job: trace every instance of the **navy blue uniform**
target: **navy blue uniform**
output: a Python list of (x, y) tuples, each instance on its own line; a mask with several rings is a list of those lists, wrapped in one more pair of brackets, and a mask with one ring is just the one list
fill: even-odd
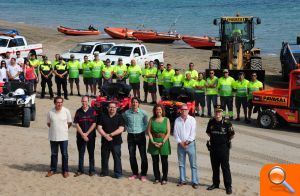
[(221, 166), (223, 174), (224, 184), (226, 189), (231, 187), (232, 182), (229, 161), (229, 153), (231, 144), (230, 141), (233, 136), (235, 133), (232, 126), (231, 122), (223, 118), (221, 121), (217, 121), (215, 118), (211, 118), (208, 124), (206, 132), (210, 137), (211, 148), (210, 149), (210, 156), (213, 173), (213, 184), (217, 186), (219, 186), (220, 182), (220, 166)]
[[(83, 173), (84, 173), (84, 166), (83, 168), (84, 162), (84, 157), (86, 146), (88, 151), (89, 157), (89, 172), (90, 174), (95, 172), (95, 168), (94, 167), (95, 163), (94, 156), (95, 145), (96, 131), (94, 130), (88, 135), (89, 141), (86, 142), (79, 133), (78, 131), (77, 134), (77, 146), (79, 155), (78, 172)], [(95, 112), (93, 108), (89, 107), (90, 108), (86, 111), (85, 111), (81, 108), (80, 108), (76, 111), (74, 119), (74, 123), (78, 123), (84, 134), (85, 133), (86, 133), (92, 125), (94, 123), (96, 123)]]

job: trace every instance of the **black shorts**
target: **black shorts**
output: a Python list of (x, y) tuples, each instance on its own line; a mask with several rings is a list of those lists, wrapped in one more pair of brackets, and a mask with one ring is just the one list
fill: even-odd
[(79, 78), (69, 78), (69, 83), (73, 83), (75, 81), (76, 84), (79, 84)]
[(143, 88), (145, 93), (148, 92), (148, 82), (145, 82), (144, 80), (143, 84)]
[(130, 83), (130, 87), (131, 86), (133, 90), (140, 90), (140, 82), (136, 83)]
[(205, 93), (195, 93), (194, 96), (195, 94), (195, 99), (196, 105), (197, 107), (200, 103), (201, 107), (205, 107)]
[(102, 85), (102, 78), (91, 78), (92, 82), (92, 85), (98, 85), (100, 88)]
[(157, 88), (156, 83), (149, 83), (151, 84), (150, 86), (148, 82), (148, 86), (147, 89), (148, 87), (148, 92), (151, 93), (156, 93), (157, 92)]
[(244, 108), (247, 108), (248, 106), (248, 98), (246, 97), (235, 97), (235, 102), (236, 108), (240, 108), (242, 104), (243, 109)]
[(83, 78), (83, 81), (85, 85), (91, 85), (92, 83), (92, 78)]
[(250, 109), (254, 108), (253, 107), (252, 99), (249, 99), (248, 102), (248, 108)]

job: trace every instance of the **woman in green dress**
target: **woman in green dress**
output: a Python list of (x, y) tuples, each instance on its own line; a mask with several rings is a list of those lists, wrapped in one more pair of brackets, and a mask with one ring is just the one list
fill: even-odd
[[(154, 106), (153, 111), (153, 116), (149, 121), (147, 130), (149, 137), (148, 153), (151, 154), (153, 163), (153, 170), (155, 178), (154, 183), (155, 184), (160, 183), (164, 186), (167, 182), (168, 172), (168, 157), (171, 153), (171, 149), (169, 140), (170, 132), (170, 123), (169, 119), (165, 116), (165, 111), (162, 105), (158, 104)], [(159, 156), (161, 157), (162, 167), (162, 178), (160, 173), (159, 164)]]

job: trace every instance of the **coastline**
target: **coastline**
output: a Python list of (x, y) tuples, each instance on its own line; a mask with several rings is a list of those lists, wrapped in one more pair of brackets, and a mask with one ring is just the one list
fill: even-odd
[[(178, 179), (177, 144), (173, 137), (170, 138), (172, 153), (169, 157), (169, 183), (165, 186), (152, 184), (153, 173), (151, 158), (148, 154), (149, 167), (148, 172), (148, 181), (144, 183), (139, 180), (130, 181), (126, 178), (131, 174), (127, 144), (127, 133), (123, 133), (122, 156), (122, 161), (124, 178), (119, 180), (108, 177), (101, 178), (97, 176), (91, 177), (85, 175), (75, 178), (73, 176), (78, 164), (78, 153), (76, 145), (76, 130), (72, 127), (69, 132), (69, 155), (70, 177), (65, 179), (59, 174), (49, 178), (44, 177), (49, 168), (50, 158), (50, 145), (47, 139), (48, 131), (46, 124), (46, 114), (53, 106), (53, 102), (47, 99), (37, 99), (37, 120), (31, 123), (31, 127), (27, 129), (20, 127), (14, 120), (0, 121), (0, 136), (5, 139), (0, 143), (0, 182), (0, 195), (111, 195), (115, 196), (130, 195), (158, 195), (162, 193), (166, 195), (213, 195), (225, 195), (222, 174), (220, 189), (212, 191), (206, 191), (207, 186), (211, 184), (212, 171), (208, 152), (206, 146), (207, 136), (205, 131), (209, 118), (197, 118), (197, 159), (199, 171), (200, 188), (195, 190), (189, 185), (180, 188), (176, 186)], [(296, 163), (300, 161), (299, 146), (299, 133), (289, 131), (289, 128), (281, 128), (281, 130), (271, 130), (259, 129), (254, 122), (250, 125), (233, 122), (236, 134), (230, 156), (230, 160), (233, 182), (233, 195), (259, 195), (259, 170), (265, 164), (274, 162), (281, 163)], [(108, 41), (118, 43), (133, 42), (129, 40), (117, 40), (95, 36), (78, 37), (66, 36), (58, 32), (53, 28), (38, 27), (26, 24), (7, 22), (0, 19), (0, 27), (15, 28), (28, 39), (29, 43), (43, 43), (44, 51), (51, 61), (56, 53), (61, 53), (75, 46), (77, 42), (92, 41)], [(165, 63), (171, 63), (174, 68), (187, 67), (189, 62), (194, 62), (196, 69), (204, 71), (208, 66), (210, 51), (194, 49), (186, 45), (170, 45), (150, 44), (146, 43), (147, 48), (151, 51), (165, 51)], [(269, 75), (279, 75), (280, 64), (279, 57), (263, 57), (264, 67)], [(72, 117), (80, 105), (80, 97), (73, 96), (63, 104), (71, 111)], [(100, 174), (100, 137), (97, 136), (95, 152), (95, 162), (97, 174)], [(152, 106), (145, 104), (141, 106), (151, 117)], [(88, 165), (88, 155), (86, 151), (85, 158), (85, 169)], [(84, 86), (81, 78), (80, 84), (82, 94), (84, 91)], [(187, 162), (187, 176), (190, 177), (190, 168)], [(109, 167), (113, 168), (111, 156)], [(60, 154), (58, 168), (61, 167)], [(139, 166), (141, 161), (137, 155)], [(38, 85), (38, 93), (40, 90), (40, 85)]]

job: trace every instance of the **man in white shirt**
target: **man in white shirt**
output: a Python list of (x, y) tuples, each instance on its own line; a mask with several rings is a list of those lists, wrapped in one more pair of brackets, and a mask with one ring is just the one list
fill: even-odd
[(67, 152), (68, 144), (68, 130), (72, 124), (72, 120), (70, 112), (67, 108), (63, 107), (63, 103), (64, 99), (61, 97), (56, 97), (54, 100), (55, 107), (48, 112), (47, 117), (47, 125), (49, 128), (49, 137), (51, 149), (51, 162), (50, 169), (46, 175), (46, 177), (49, 177), (56, 173), (57, 168), (58, 154), (58, 149), (60, 146), (60, 150), (62, 155), (62, 173), (64, 178), (67, 178), (69, 176), (68, 171), (68, 150)]
[(195, 137), (196, 137), (196, 119), (188, 114), (189, 112), (188, 108), (186, 104), (184, 104), (181, 108), (181, 115), (175, 120), (174, 129), (174, 136), (178, 144), (177, 150), (179, 166), (180, 176), (179, 182), (177, 186), (182, 186), (186, 184), (186, 155), (188, 155), (190, 163), (191, 170), (192, 176), (192, 188), (197, 189), (199, 185), (197, 170), (196, 151)]
[(18, 51), (16, 53), (16, 63), (21, 67), (23, 67), (24, 63), (24, 59), (25, 58), (21, 57), (21, 53), (22, 52)]
[(15, 58), (11, 58), (10, 63), (9, 67), (8, 65), (7, 68), (7, 73), (9, 80), (14, 81), (12, 80), (16, 80), (19, 81), (20, 79), (20, 75), (22, 72), (23, 71), (21, 67), (17, 64), (16, 65), (16, 60)]

